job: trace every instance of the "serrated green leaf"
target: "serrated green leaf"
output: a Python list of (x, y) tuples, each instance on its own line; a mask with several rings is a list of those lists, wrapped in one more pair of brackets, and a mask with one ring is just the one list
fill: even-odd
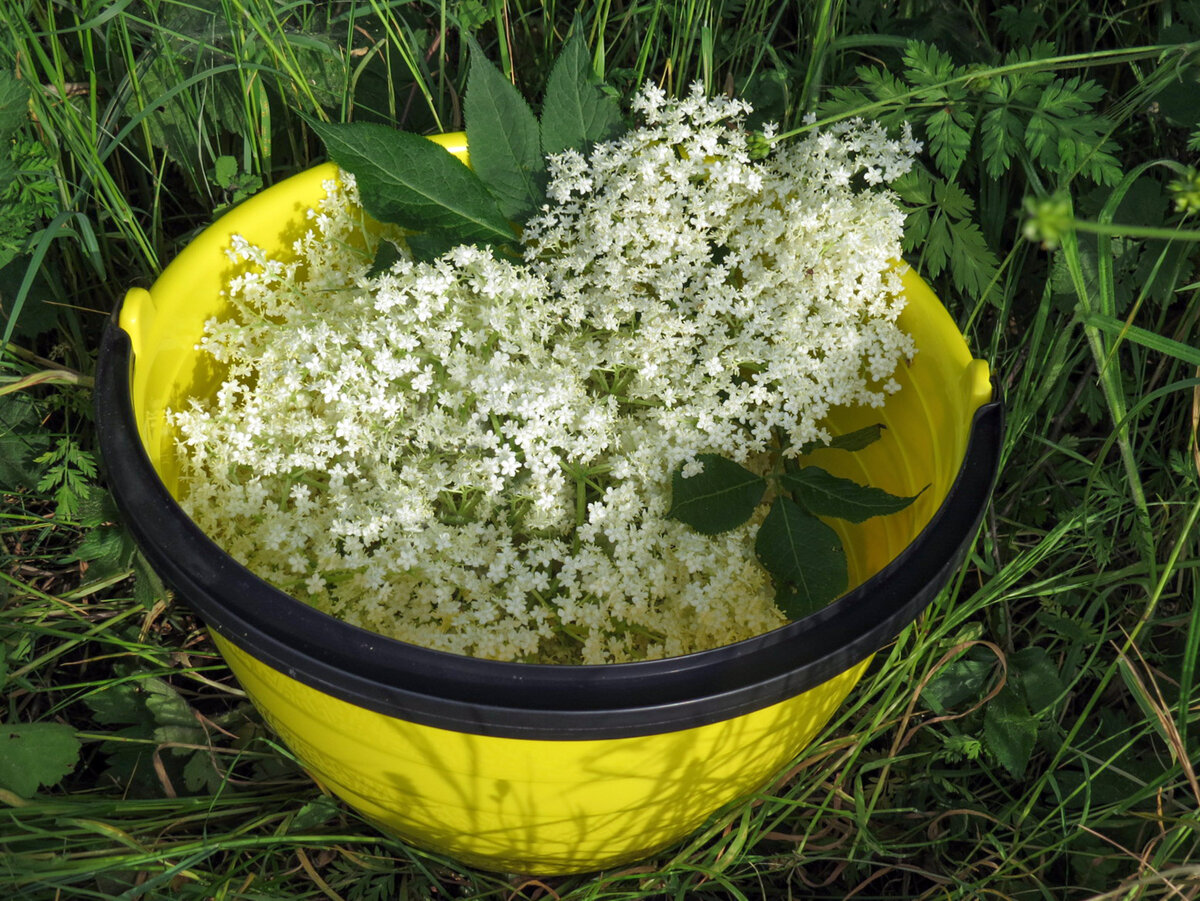
[(981, 148), (988, 174), (994, 178), (998, 178), (1008, 171), (1013, 154), (1020, 148), (1024, 127), (1020, 119), (1004, 107), (990, 109), (982, 118), (980, 131), (982, 144)]
[(971, 142), (969, 128), (973, 126), (973, 119), (968, 115), (962, 114), (969, 124), (965, 127), (957, 122), (952, 108), (948, 105), (936, 111), (925, 120), (925, 128), (931, 151), (938, 169), (949, 178), (953, 178), (961, 167), (969, 151)]
[(38, 788), (53, 786), (73, 770), (77, 762), (81, 745), (72, 726), (55, 723), (14, 723), (0, 726), (0, 783), (22, 797), (31, 797)]
[(152, 608), (159, 601), (167, 596), (167, 591), (163, 582), (146, 560), (143, 554), (135, 547), (131, 559), (134, 580), (133, 597), (136, 603), (148, 610)]
[(149, 677), (139, 683), (141, 689), (145, 692), (144, 699), (145, 706), (159, 726), (176, 726), (195, 727), (197, 722), (189, 705), (169, 683), (159, 677)]
[(464, 115), (472, 168), (496, 197), (502, 214), (511, 220), (522, 221), (533, 211), (539, 208), (544, 200), (545, 166), (542, 154), (538, 122), (530, 106), (518, 91), (485, 56), (477, 44), (472, 39), (469, 74), (464, 102)]
[(0, 395), (0, 483), (14, 490), (22, 488), (34, 489), (41, 475), (41, 467), (34, 464), (34, 460), (44, 453), (49, 445), (50, 435), (39, 425), (38, 412), (33, 397), (26, 393)]
[(223, 155), (217, 158), (213, 166), (213, 178), (217, 186), (226, 187), (234, 182), (238, 173), (238, 164), (235, 157), (227, 155)]
[(817, 466), (807, 466), (795, 472), (787, 472), (782, 477), (782, 482), (792, 493), (798, 503), (814, 515), (834, 517), (858, 523), (870, 518), (900, 511), (909, 506), (916, 497), (898, 497), (880, 489), (835, 476)]
[(544, 153), (549, 154), (575, 149), (585, 152), (592, 144), (609, 138), (621, 125), (620, 108), (615, 100), (602, 90), (595, 77), (590, 54), (577, 19), (571, 35), (563, 46), (549, 76), (541, 114), (541, 142)]
[(833, 530), (786, 497), (777, 497), (758, 531), (755, 550), (759, 560), (772, 577), (776, 591), (776, 603), (789, 619), (798, 619), (820, 609), (844, 591), (849, 581), (845, 553), (840, 540)]
[(1016, 780), (1023, 776), (1036, 742), (1037, 734), (1037, 720), (1030, 713), (1025, 701), (1012, 686), (1008, 685), (989, 701), (985, 708), (983, 732), (984, 745)]
[(80, 561), (95, 562), (119, 567), (126, 561), (132, 546), (124, 529), (117, 526), (105, 525), (89, 529), (71, 555), (62, 559), (66, 563)]
[(863, 449), (878, 441), (886, 427), (880, 422), (857, 430), (832, 437), (828, 443), (816, 442), (811, 442), (802, 446), (800, 452), (806, 454), (822, 448), (843, 450), (852, 452)]
[(672, 476), (672, 506), (667, 516), (683, 522), (703, 534), (716, 534), (735, 528), (748, 520), (762, 499), (766, 488), (766, 480), (732, 461), (715, 454), (701, 454), (696, 460), (704, 465), (703, 472), (685, 479), (679, 469)]
[(365, 211), (379, 221), (393, 223), (414, 232), (447, 232), (463, 243), (509, 243), (515, 235), (481, 178), (443, 147), (420, 136), (373, 123), (328, 124), (306, 119), (324, 143), (331, 158), (343, 169), (355, 175)]
[(375, 257), (367, 274), (371, 278), (375, 278), (388, 271), (398, 262), (405, 257), (397, 246), (388, 240), (380, 240)]
[(0, 145), (7, 145), (13, 134), (27, 120), (30, 92), (27, 84), (7, 71), (0, 70)]
[(212, 794), (224, 786), (228, 788), (222, 775), (217, 769), (211, 755), (205, 751), (194, 751), (183, 768), (183, 780), (188, 791), (194, 794)]
[(969, 649), (961, 656), (944, 665), (929, 682), (921, 693), (921, 701), (940, 717), (973, 705), (982, 697), (985, 684), (996, 665), (995, 657), (977, 647)]
[(953, 219), (961, 219), (969, 217), (976, 207), (973, 200), (956, 181), (938, 179), (933, 184), (935, 202), (938, 207)]
[(1031, 712), (1036, 714), (1052, 706), (1063, 695), (1065, 688), (1058, 667), (1043, 647), (1030, 646), (1010, 654), (1008, 658), (1010, 678), (1025, 699)]
[(150, 725), (152, 718), (145, 707), (144, 697), (133, 682), (110, 683), (100, 690), (89, 695), (84, 699), (96, 722), (101, 725), (132, 724), (141, 724)]
[[(192, 725), (167, 725), (155, 727), (152, 733), (153, 740), (158, 744), (173, 743), (183, 745), (204, 744), (206, 740), (204, 730), (193, 721)], [(169, 748), (177, 756), (185, 756), (192, 753), (195, 749), (184, 747)]]
[(978, 225), (969, 218), (953, 221), (949, 226), (949, 234), (953, 237), (948, 241), (950, 273), (956, 288), (966, 296), (979, 297), (993, 284), (999, 262), (995, 254), (988, 245)]
[(92, 485), (80, 498), (77, 514), (77, 521), (80, 526), (88, 529), (115, 522), (120, 519), (120, 513), (110, 492), (98, 485)]
[(952, 79), (956, 69), (950, 56), (935, 46), (920, 41), (912, 40), (907, 43), (902, 59), (906, 68), (905, 76), (912, 85), (919, 86), (929, 86), (937, 96), (943, 96), (947, 87), (944, 83)]
[(341, 811), (337, 801), (327, 795), (320, 795), (300, 808), (288, 825), (288, 833), (302, 833), (321, 826), (337, 816)]

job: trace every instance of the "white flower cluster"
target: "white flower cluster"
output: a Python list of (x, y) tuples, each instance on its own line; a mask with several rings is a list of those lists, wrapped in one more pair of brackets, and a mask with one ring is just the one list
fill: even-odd
[(202, 347), (229, 370), (217, 395), (170, 414), (183, 448), (187, 511), (236, 559), (291, 594), (363, 628), (426, 646), (493, 659), (599, 663), (682, 654), (746, 638), (783, 624), (767, 577), (752, 549), (761, 514), (728, 533), (707, 537), (668, 517), (672, 471), (696, 472), (699, 453), (717, 453), (762, 470), (772, 455), (825, 436), (820, 422), (834, 404), (882, 404), (895, 366), (913, 347), (894, 323), (903, 303), (897, 274), (903, 216), (888, 190), (862, 188), (906, 172), (916, 146), (908, 135), (892, 142), (877, 125), (853, 122), (777, 145), (766, 160), (751, 160), (740, 101), (692, 95), (675, 101), (648, 87), (634, 103), (643, 124), (585, 156), (571, 150), (550, 159), (549, 203), (525, 226), (522, 261), (461, 245), (430, 264), (403, 258), (382, 275), (367, 274), (376, 236), (363, 236), (353, 179), (332, 183), (292, 264), (266, 258), (259, 249), (237, 240), (229, 254), (252, 265), (228, 287), (236, 315), (208, 323)]

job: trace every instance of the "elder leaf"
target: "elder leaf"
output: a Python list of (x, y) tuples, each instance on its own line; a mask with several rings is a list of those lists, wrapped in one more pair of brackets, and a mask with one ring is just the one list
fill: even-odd
[(748, 520), (762, 499), (766, 488), (766, 480), (734, 462), (715, 454), (702, 454), (696, 459), (704, 465), (703, 472), (684, 479), (681, 469), (676, 471), (672, 480), (672, 506), (667, 516), (681, 521), (703, 534), (717, 534), (735, 528)]
[(880, 489), (835, 476), (816, 466), (807, 466), (795, 472), (787, 472), (782, 477), (782, 481), (801, 505), (814, 515), (829, 516), (858, 523), (875, 516), (891, 514), (906, 508), (917, 497), (898, 497)]
[(387, 240), (380, 240), (371, 266), (367, 273), (367, 277), (376, 278), (389, 270), (398, 262), (404, 258), (403, 254), (395, 244)]
[(472, 39), (469, 73), (464, 104), (465, 123), (472, 168), (497, 198), (501, 212), (509, 219), (522, 221), (544, 201), (545, 165), (541, 150), (538, 122), (532, 110), (520, 93), (485, 56), (477, 44)]
[(879, 440), (885, 427), (882, 423), (876, 423), (857, 430), (832, 437), (828, 442), (813, 441), (805, 444), (800, 447), (800, 454), (807, 454), (819, 449), (826, 448), (850, 451), (857, 451), (869, 446)]
[(541, 134), (543, 151), (547, 154), (558, 153), (568, 149), (586, 150), (591, 145), (612, 136), (621, 124), (619, 104), (603, 90), (596, 79), (590, 54), (577, 18), (572, 34), (563, 46), (549, 76), (541, 114)]
[(55, 723), (14, 723), (0, 726), (0, 782), (21, 797), (31, 797), (39, 787), (55, 785), (75, 768), (81, 746), (72, 726)]
[(480, 177), (443, 147), (420, 136), (375, 123), (328, 124), (305, 117), (308, 123), (322, 140), (332, 160), (356, 177), (365, 211), (375, 219), (418, 232), (449, 232), (461, 243), (509, 243), (516, 235)]
[(776, 498), (758, 532), (755, 550), (760, 561), (772, 577), (776, 591), (776, 603), (789, 618), (798, 619), (818, 610), (844, 591), (848, 582), (846, 556), (840, 540), (833, 530), (789, 499), (783, 496)]

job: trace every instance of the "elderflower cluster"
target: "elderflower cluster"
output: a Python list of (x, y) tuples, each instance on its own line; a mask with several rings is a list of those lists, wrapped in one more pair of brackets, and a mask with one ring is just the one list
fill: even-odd
[(292, 595), (359, 626), (423, 646), (494, 659), (594, 664), (675, 655), (739, 641), (782, 624), (769, 578), (754, 557), (754, 539), (762, 514), (726, 533), (708, 537), (669, 517), (672, 472), (696, 473), (700, 453), (720, 454), (762, 471), (771, 455), (826, 436), (820, 423), (833, 405), (883, 403), (897, 362), (914, 349), (895, 323), (903, 303), (897, 272), (903, 217), (890, 191), (864, 189), (906, 172), (916, 147), (909, 135), (890, 141), (877, 125), (851, 121), (777, 146), (766, 160), (751, 160), (742, 101), (692, 94), (678, 101), (649, 86), (634, 101), (642, 124), (616, 140), (550, 157), (549, 203), (524, 228), (522, 260), (464, 245), (429, 263), (406, 254), (386, 272), (369, 274), (376, 235), (363, 235), (353, 178), (330, 183), (292, 262), (276, 261), (241, 239), (228, 252), (245, 270), (227, 289), (235, 315), (208, 323), (201, 347), (227, 370), (217, 394), (169, 414), (181, 440), (186, 510), (235, 558)]

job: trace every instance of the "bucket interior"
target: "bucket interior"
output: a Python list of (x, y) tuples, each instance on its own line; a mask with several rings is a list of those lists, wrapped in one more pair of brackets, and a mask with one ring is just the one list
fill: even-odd
[[(844, 541), (852, 589), (877, 573), (917, 537), (946, 497), (962, 463), (975, 410), (992, 399), (987, 363), (973, 359), (953, 320), (919, 275), (900, 263), (907, 302), (898, 324), (913, 337), (918, 352), (893, 375), (902, 388), (878, 408), (841, 408), (830, 414), (826, 425), (834, 436), (880, 422), (886, 427), (881, 440), (858, 452), (823, 450), (813, 454), (810, 461), (835, 474), (903, 496), (920, 495), (914, 503), (901, 512), (855, 524), (840, 520), (827, 520)], [(337, 177), (337, 167), (329, 163), (299, 174), (243, 203), (195, 238), (149, 289), (130, 290), (119, 313), (119, 325), (130, 337), (134, 359), (130, 390), (139, 436), (153, 466), (169, 492), (179, 500), (178, 451), (165, 411), (182, 409), (190, 398), (209, 396), (220, 386), (222, 373), (207, 355), (197, 349), (206, 321), (229, 313), (224, 287), (247, 264), (231, 262), (226, 253), (233, 235), (240, 235), (275, 256), (286, 258), (309, 224), (304, 213), (324, 196), (324, 182)], [(446, 135), (442, 142), (462, 153), (462, 141)]]

